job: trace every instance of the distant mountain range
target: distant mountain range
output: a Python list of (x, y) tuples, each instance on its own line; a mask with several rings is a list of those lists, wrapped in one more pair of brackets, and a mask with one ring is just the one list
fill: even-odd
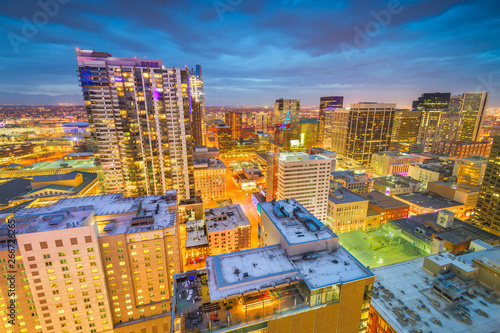
[(83, 105), (83, 98), (81, 94), (64, 94), (52, 96), (53, 95), (40, 94), (34, 95), (30, 94), (12, 93), (0, 92), (0, 105), (42, 105), (56, 105), (60, 103), (68, 103), (76, 105)]

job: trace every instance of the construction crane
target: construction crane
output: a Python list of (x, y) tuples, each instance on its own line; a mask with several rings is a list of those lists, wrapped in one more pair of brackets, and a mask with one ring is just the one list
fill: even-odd
[(282, 131), (286, 131), (290, 130), (291, 122), (286, 124), (276, 124), (272, 126), (274, 129), (274, 144), (273, 167), (273, 173), (272, 177), (273, 177), (272, 199), (275, 200), (277, 199), (277, 187), (278, 167), (278, 163), (280, 144), (280, 135)]

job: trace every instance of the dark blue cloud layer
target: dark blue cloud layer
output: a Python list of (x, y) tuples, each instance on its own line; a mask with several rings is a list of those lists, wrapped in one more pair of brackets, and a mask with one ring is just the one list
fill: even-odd
[(3, 1), (0, 5), (0, 74), (0, 92), (59, 94), (79, 94), (76, 76), (75, 46), (109, 52), (116, 56), (157, 58), (163, 60), (166, 66), (203, 65), (207, 105), (271, 105), (278, 97), (299, 98), (307, 105), (318, 104), (320, 95), (345, 95), (347, 103), (363, 100), (395, 102), (402, 106), (408, 104), (423, 92), (446, 91), (456, 93), (487, 90), (493, 92), (489, 105), (500, 106), (500, 2), (493, 0), (420, 0), (397, 1), (363, 0), (356, 1), (308, 0), (265, 1), (261, 0), (160, 0), (142, 1), (120, 0), (104, 1), (51, 0), (29, 1)]

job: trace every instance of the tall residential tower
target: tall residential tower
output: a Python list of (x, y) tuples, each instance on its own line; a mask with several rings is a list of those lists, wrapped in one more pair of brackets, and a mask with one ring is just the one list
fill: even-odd
[(189, 85), (189, 70), (174, 68), (168, 69), (164, 67), (162, 60), (129, 58), (117, 58), (108, 53), (77, 49), (78, 73), (85, 103), (95, 160), (102, 191), (106, 193), (123, 192), (130, 196), (160, 194), (175, 188), (180, 199), (188, 199), (194, 197), (194, 186), (191, 127), (191, 97)]

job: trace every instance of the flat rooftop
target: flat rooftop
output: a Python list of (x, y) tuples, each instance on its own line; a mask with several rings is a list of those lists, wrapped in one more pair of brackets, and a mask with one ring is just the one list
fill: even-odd
[(204, 246), (208, 246), (208, 238), (205, 231), (205, 220), (196, 220), (194, 221), (187, 221), (186, 224), (187, 237), (186, 242), (186, 248)]
[(383, 209), (391, 209), (409, 207), (408, 203), (403, 202), (392, 197), (386, 195), (382, 193), (374, 191), (369, 193), (359, 193), (358, 195), (373, 204)]
[[(492, 292), (473, 280), (467, 284), (457, 278), (446, 280), (462, 291), (473, 290), (473, 296), (462, 296), (462, 300), (451, 303), (431, 290), (436, 277), (423, 268), (424, 257), (388, 266), (373, 269), (375, 276), (374, 292), (371, 304), (389, 323), (398, 332), (452, 332), (456, 333), (463, 332), (497, 332), (500, 325), (500, 304), (488, 301), (485, 297)], [(458, 304), (467, 307), (463, 311), (469, 319), (462, 321), (453, 315), (452, 311)], [(471, 265), (460, 263), (455, 260), (454, 264)], [(446, 260), (447, 254), (439, 259)]]
[[(317, 160), (331, 160), (331, 158), (325, 156), (319, 155), (310, 155), (305, 153), (299, 152), (288, 152), (286, 153), (280, 153), (279, 156), (279, 161), (286, 162), (296, 162), (300, 161)], [(269, 154), (272, 155), (274, 154)]]
[(194, 158), (194, 165), (195, 169), (199, 169), (203, 168), (210, 169), (225, 169), (226, 167), (224, 163), (221, 160), (212, 158)]
[(395, 198), (399, 198), (407, 201), (415, 205), (431, 209), (444, 209), (450, 207), (462, 206), (465, 205), (457, 201), (433, 194), (419, 192), (417, 193), (411, 193), (399, 195), (395, 196)]
[[(282, 218), (278, 218), (275, 213), (275, 207), (272, 202), (264, 202), (258, 204), (261, 208), (269, 217), (281, 234), (286, 240), (288, 244), (293, 245), (314, 241), (337, 238), (337, 235), (335, 234), (294, 199), (285, 199), (275, 203), (277, 210), (280, 210), (279, 206), (286, 212), (288, 217), (284, 216)], [(294, 216), (293, 211), (298, 208), (305, 217), (310, 219), (323, 230), (311, 231), (306, 225), (306, 224), (300, 221)]]
[(240, 227), (250, 226), (251, 224), (241, 208), (239, 204), (227, 206), (205, 209), (205, 214), (207, 230), (208, 233), (213, 232), (228, 230), (234, 229)]
[(357, 202), (367, 201), (368, 200), (364, 198), (359, 195), (352, 192), (346, 189), (337, 189), (339, 190), (332, 191), (330, 192), (329, 197), (329, 201), (330, 201), (336, 204), (352, 203)]

